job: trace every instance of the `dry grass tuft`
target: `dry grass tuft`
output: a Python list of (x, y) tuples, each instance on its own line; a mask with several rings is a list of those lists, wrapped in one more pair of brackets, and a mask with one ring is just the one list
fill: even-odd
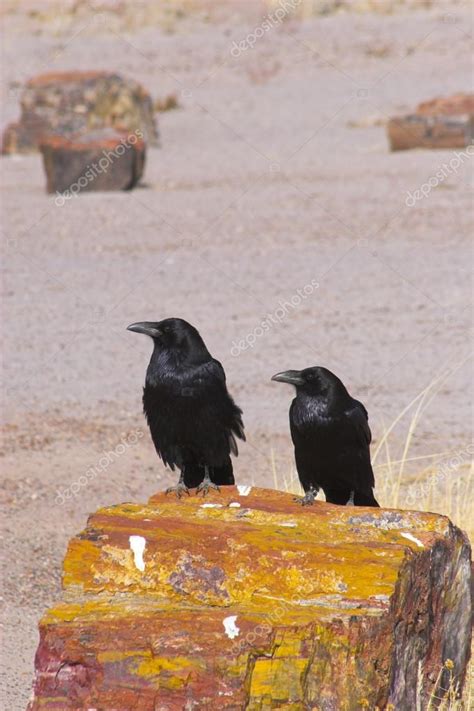
[[(464, 711), (468, 711), (473, 708), (474, 699), (473, 686), (474, 681), (472, 663), (470, 666), (467, 673), (465, 693), (463, 698), (460, 697), (459, 686), (452, 672), (454, 665), (452, 661), (447, 659), (438, 674), (435, 684), (436, 691), (431, 697), (428, 702), (427, 711)], [(440, 687), (442, 674), (447, 670), (448, 672), (448, 682), (447, 687)]]
[(160, 113), (181, 108), (176, 94), (169, 94), (162, 98), (157, 98), (154, 103), (154, 111)]

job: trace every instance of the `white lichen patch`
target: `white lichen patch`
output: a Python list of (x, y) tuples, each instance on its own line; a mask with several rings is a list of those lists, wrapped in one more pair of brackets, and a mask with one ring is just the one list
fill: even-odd
[(290, 522), (282, 522), (278, 525), (285, 527), (289, 527), (293, 528), (298, 526), (299, 525), (295, 522), (294, 522), (288, 521)]
[(424, 548), (424, 544), (417, 538), (410, 533), (406, 532), (402, 532), (400, 535), (410, 541), (414, 543), (419, 547)]
[(234, 616), (229, 616), (224, 619), (223, 623), (226, 635), (231, 639), (233, 639), (239, 635), (240, 629), (236, 625), (237, 615), (232, 615)]
[(222, 508), (223, 506), (222, 504), (216, 503), (204, 503), (206, 504), (201, 504), (200, 508)]
[(143, 557), (144, 552), (146, 547), (146, 540), (144, 537), (137, 535), (130, 535), (129, 538), (130, 547), (134, 555), (134, 561), (136, 568), (143, 572), (145, 569), (145, 563)]
[(229, 505), (229, 507), (234, 508), (240, 508), (241, 506), (242, 505), (238, 502), (231, 502)]
[(237, 488), (240, 496), (248, 496), (250, 492), (252, 487), (249, 485), (237, 485)]

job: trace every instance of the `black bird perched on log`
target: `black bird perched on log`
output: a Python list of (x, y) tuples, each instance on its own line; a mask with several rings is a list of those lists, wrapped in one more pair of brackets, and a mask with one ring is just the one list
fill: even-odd
[(310, 367), (300, 371), (290, 370), (273, 375), (272, 380), (291, 384), (296, 387), (296, 396), (290, 406), (290, 429), (295, 451), (296, 465), (300, 481), (305, 493), (303, 499), (296, 499), (304, 505), (312, 504), (320, 487), (325, 492), (326, 501), (336, 504), (368, 506), (379, 506), (373, 495), (374, 478), (370, 457), (371, 432), (368, 423), (368, 414), (363, 404), (351, 397), (341, 380), (324, 367)]
[(128, 330), (148, 335), (153, 339), (154, 349), (148, 366), (143, 394), (143, 407), (156, 451), (165, 464), (173, 470), (177, 467), (181, 472), (177, 486), (169, 488), (166, 493), (175, 492), (179, 498), (191, 487), (195, 487), (205, 495), (210, 488), (219, 489), (219, 485), (235, 484), (230, 453), (238, 455), (236, 437), (245, 440), (242, 412), (236, 405), (227, 391), (225, 373), (221, 364), (211, 356), (197, 329), (183, 319), (169, 318), (158, 322), (141, 322), (128, 325)]

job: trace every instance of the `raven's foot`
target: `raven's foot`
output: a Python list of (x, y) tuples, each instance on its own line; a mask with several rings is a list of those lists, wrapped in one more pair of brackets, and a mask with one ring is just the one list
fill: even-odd
[(196, 490), (196, 494), (198, 494), (202, 491), (203, 497), (207, 495), (208, 494), (210, 489), (213, 489), (219, 492), (220, 492), (220, 490), (219, 486), (215, 484), (209, 479), (205, 478), (199, 485)]
[(303, 506), (309, 505), (313, 505), (317, 495), (317, 491), (313, 489), (312, 489), (305, 493), (304, 497), (294, 497), (294, 499), (293, 500)]
[(347, 501), (346, 506), (353, 506), (355, 505), (354, 502), (355, 491), (353, 490), (352, 489), (349, 500)]
[(182, 482), (178, 482), (177, 486), (170, 487), (166, 489), (166, 494), (175, 493), (177, 498), (179, 499), (185, 494), (190, 495), (188, 487)]

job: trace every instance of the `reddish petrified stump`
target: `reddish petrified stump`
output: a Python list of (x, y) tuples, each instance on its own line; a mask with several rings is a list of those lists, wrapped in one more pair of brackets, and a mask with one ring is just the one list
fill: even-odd
[(465, 115), (474, 115), (474, 94), (457, 94), (450, 97), (440, 97), (419, 104), (416, 111), (419, 114), (434, 116), (442, 115), (446, 116)]
[(70, 139), (59, 136), (45, 137), (40, 144), (47, 181), (47, 191), (60, 193), (57, 199), (62, 201), (78, 195), (81, 191), (124, 190), (133, 188), (142, 177), (145, 159), (145, 144), (142, 138), (135, 133), (121, 133), (108, 129), (87, 134)]
[(67, 137), (75, 136), (99, 129), (110, 128), (131, 133), (140, 130), (147, 145), (157, 145), (158, 136), (151, 97), (139, 83), (114, 73), (99, 71), (73, 71), (40, 75), (28, 81), (21, 97), (21, 117), (19, 122), (11, 124), (5, 129), (2, 142), (2, 153), (26, 153), (38, 150), (39, 144), (45, 135), (52, 134)]
[(313, 507), (300, 508), (289, 494), (248, 487), (223, 487), (222, 493), (212, 493), (204, 500), (194, 494), (180, 501), (159, 493), (146, 505), (128, 504), (102, 509), (90, 517), (86, 530), (71, 540), (64, 564), (64, 598), (41, 621), (34, 694), (28, 711), (73, 711), (97, 709), (123, 711), (242, 710), (283, 709), (295, 711), (358, 711), (362, 708), (409, 710), (427, 708), (430, 696), (441, 697), (451, 680), (463, 685), (470, 648), (470, 549), (465, 536), (444, 517), (427, 513), (335, 506), (317, 501)]
[(387, 131), (390, 147), (392, 151), (416, 148), (462, 148), (470, 145), (474, 139), (474, 95), (459, 94), (448, 98), (439, 98), (421, 103), (417, 108), (415, 113), (390, 119), (387, 124)]

